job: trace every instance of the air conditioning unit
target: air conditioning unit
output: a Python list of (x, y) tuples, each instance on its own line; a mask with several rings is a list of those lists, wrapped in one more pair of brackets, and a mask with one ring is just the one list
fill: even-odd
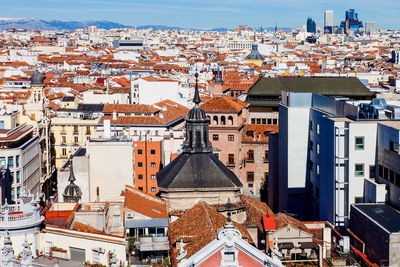
[(133, 219), (134, 218), (134, 214), (132, 213), (128, 213), (127, 216), (128, 219)]

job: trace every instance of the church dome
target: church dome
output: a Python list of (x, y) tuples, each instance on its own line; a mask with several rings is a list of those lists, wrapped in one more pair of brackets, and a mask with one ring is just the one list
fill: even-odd
[(65, 189), (63, 195), (65, 203), (66, 202), (77, 202), (81, 199), (82, 193), (78, 185), (77, 186), (74, 182), (70, 182), (70, 183)]
[(36, 69), (31, 78), (31, 84), (42, 84), (44, 83), (44, 79), (45, 79), (43, 75), (37, 70)]
[(197, 106), (194, 106), (189, 112), (188, 116), (188, 120), (199, 121), (203, 121), (208, 120), (208, 119), (204, 110), (203, 110)]

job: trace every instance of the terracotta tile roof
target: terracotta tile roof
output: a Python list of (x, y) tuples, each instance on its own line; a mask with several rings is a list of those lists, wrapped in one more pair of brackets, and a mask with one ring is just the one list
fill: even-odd
[(222, 96), (220, 97), (212, 97), (201, 105), (201, 107), (204, 111), (209, 112), (238, 112), (245, 108), (249, 106), (249, 104), (238, 99), (233, 97), (226, 96)]
[(148, 195), (130, 186), (126, 186), (125, 191), (125, 208), (151, 218), (168, 218), (166, 205), (164, 201), (156, 197)]
[(159, 110), (155, 108), (150, 105), (138, 104), (105, 104), (103, 109), (103, 113), (111, 113), (115, 111), (115, 112), (120, 113), (151, 113), (153, 114), (159, 111)]
[[(226, 217), (219, 213), (211, 206), (205, 202), (201, 201), (188, 210), (178, 219), (170, 224), (169, 231), (169, 237), (171, 248), (172, 263), (176, 265), (176, 257), (179, 251), (175, 248), (174, 244), (179, 242), (182, 240), (184, 243), (188, 243), (184, 247), (187, 252), (186, 258), (188, 258), (194, 254), (206, 245), (215, 239), (217, 233), (224, 225), (227, 221)], [(244, 239), (246, 239), (250, 243), (254, 243), (250, 235), (244, 226), (236, 223), (233, 223), (236, 228), (242, 233)]]
[(281, 229), (289, 225), (306, 232), (312, 234), (313, 234), (305, 225), (304, 223), (290, 216), (283, 213), (277, 213), (275, 216), (275, 222), (277, 230)]
[(75, 221), (70, 228), (74, 230), (81, 231), (81, 232), (94, 233), (103, 233), (103, 232), (95, 228), (83, 223)]
[(243, 137), (242, 141), (247, 142), (268, 142), (268, 133), (273, 132), (278, 132), (278, 128), (279, 129), (278, 125), (272, 125), (252, 124), (248, 124), (244, 126), (242, 133), (242, 137)]
[(270, 209), (266, 203), (259, 201), (253, 199), (247, 196), (243, 195), (239, 196), (244, 203), (245, 203), (247, 216), (246, 223), (246, 225), (254, 225), (261, 226), (261, 220), (263, 215), (268, 215), (273, 214), (272, 210)]

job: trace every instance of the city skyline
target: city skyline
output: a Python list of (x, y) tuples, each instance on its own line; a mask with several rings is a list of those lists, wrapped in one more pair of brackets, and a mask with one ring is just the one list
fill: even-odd
[(126, 0), (111, 1), (107, 0), (74, 0), (70, 1), (58, 0), (40, 0), (35, 2), (24, 0), (11, 2), (0, 0), (2, 7), (0, 17), (12, 18), (33, 17), (46, 20), (72, 20), (76, 21), (93, 20), (107, 20), (130, 26), (143, 25), (147, 24), (199, 28), (203, 29), (219, 27), (232, 28), (240, 24), (246, 24), (252, 27), (270, 27), (276, 24), (280, 27), (299, 27), (304, 26), (308, 17), (312, 17), (320, 28), (324, 26), (324, 10), (334, 10), (334, 24), (339, 25), (344, 18), (345, 11), (352, 8), (358, 12), (360, 20), (364, 22), (375, 21), (380, 29), (398, 29), (398, 18), (395, 11), (400, 9), (400, 2), (394, 0), (372, 1), (366, 1), (356, 0), (349, 4), (345, 1), (339, 0), (331, 0), (321, 3), (314, 0), (297, 1), (289, 0), (274, 2), (255, 0), (251, 1), (233, 0), (223, 3), (216, 3), (210, 0), (201, 1), (197, 0), (184, 1), (176, 0), (166, 2), (161, 0), (149, 1), (140, 0), (134, 2)]

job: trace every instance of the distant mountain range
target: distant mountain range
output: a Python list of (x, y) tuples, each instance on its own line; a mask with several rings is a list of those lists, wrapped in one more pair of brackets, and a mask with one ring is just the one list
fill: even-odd
[[(104, 20), (98, 21), (70, 21), (52, 20), (48, 21), (35, 18), (0, 18), (0, 30), (3, 30), (13, 28), (31, 30), (73, 30), (85, 28), (91, 26), (95, 26), (102, 29), (124, 28), (128, 28), (147, 29), (151, 28), (155, 30), (183, 30), (206, 31), (218, 31), (222, 32), (231, 30), (233, 29), (224, 28), (202, 29), (188, 28), (160, 25), (153, 25), (131, 26), (121, 24), (109, 21)], [(292, 28), (278, 28), (281, 30), (290, 31)], [(273, 26), (265, 29), (267, 29), (271, 31), (274, 30)]]

